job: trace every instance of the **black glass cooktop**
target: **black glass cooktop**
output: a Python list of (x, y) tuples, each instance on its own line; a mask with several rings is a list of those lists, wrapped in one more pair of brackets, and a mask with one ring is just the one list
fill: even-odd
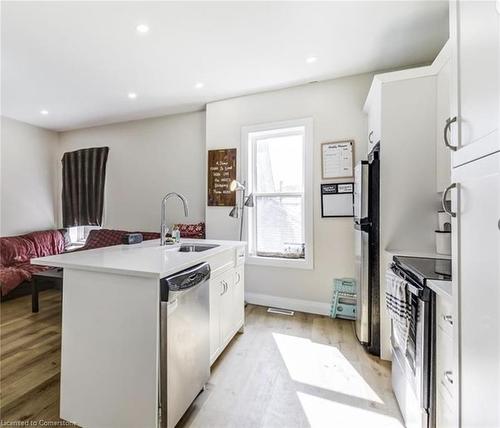
[(395, 256), (393, 258), (395, 263), (403, 269), (412, 273), (419, 281), (423, 283), (427, 280), (451, 280), (451, 260), (449, 259), (421, 258), (423, 257)]

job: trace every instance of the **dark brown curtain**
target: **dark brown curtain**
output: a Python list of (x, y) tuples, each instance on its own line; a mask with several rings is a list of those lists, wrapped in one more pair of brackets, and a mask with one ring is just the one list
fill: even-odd
[(106, 168), (109, 147), (98, 147), (94, 148), (84, 149), (65, 153), (62, 159), (62, 171), (63, 177), (62, 200), (63, 222), (63, 227), (84, 226), (100, 226), (102, 222)]

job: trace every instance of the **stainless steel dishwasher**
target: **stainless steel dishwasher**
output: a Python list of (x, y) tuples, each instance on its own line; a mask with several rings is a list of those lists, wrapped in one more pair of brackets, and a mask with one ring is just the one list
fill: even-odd
[(160, 306), (160, 403), (161, 427), (173, 428), (178, 422), (207, 382), (210, 374), (209, 317), (209, 292), (210, 264), (202, 263), (160, 280), (160, 293), (161, 297)]

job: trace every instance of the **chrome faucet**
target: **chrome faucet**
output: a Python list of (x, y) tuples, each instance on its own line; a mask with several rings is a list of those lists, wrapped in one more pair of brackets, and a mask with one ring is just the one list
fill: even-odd
[(167, 231), (166, 218), (166, 203), (169, 198), (176, 196), (183, 202), (184, 213), (187, 218), (188, 214), (188, 204), (186, 198), (182, 195), (178, 193), (174, 192), (170, 192), (163, 198), (161, 206), (161, 217), (160, 246), (164, 246), (166, 242), (166, 235)]

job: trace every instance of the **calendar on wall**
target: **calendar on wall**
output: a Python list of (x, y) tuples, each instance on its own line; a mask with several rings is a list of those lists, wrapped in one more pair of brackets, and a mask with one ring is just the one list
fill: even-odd
[(345, 140), (347, 141), (342, 141), (327, 143), (323, 143), (321, 146), (322, 172), (322, 179), (337, 179), (352, 178), (354, 174), (354, 140)]

